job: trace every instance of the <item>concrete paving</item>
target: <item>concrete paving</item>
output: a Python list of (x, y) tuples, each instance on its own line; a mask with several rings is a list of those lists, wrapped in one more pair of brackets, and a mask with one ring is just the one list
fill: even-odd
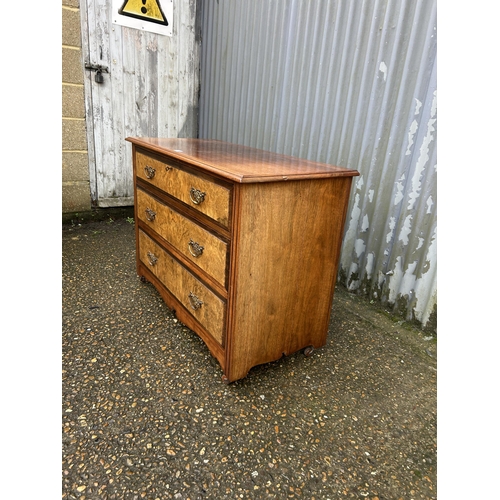
[(63, 308), (62, 499), (269, 499), (302, 498), (311, 500), (347, 498), (388, 499), (433, 499), (437, 497), (436, 420), (436, 339), (338, 286), (335, 293), (327, 345), (306, 358), (301, 352), (251, 370), (247, 378), (226, 386), (221, 380), (222, 370), (199, 337), (177, 320), (151, 284), (140, 282), (135, 271), (134, 219), (109, 217), (85, 223), (67, 220), (62, 229)]

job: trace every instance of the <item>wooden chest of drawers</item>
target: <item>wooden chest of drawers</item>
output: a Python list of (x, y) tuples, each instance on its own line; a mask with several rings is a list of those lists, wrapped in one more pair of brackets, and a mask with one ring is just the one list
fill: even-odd
[(325, 345), (352, 176), (360, 175), (355, 171), (213, 140), (142, 138), (126, 138), (132, 143), (133, 153), (137, 262), (138, 275), (155, 286), (168, 306), (174, 310), (178, 319), (200, 336), (221, 365), (225, 383), (244, 378), (253, 366), (269, 362), (302, 349), (309, 351)]

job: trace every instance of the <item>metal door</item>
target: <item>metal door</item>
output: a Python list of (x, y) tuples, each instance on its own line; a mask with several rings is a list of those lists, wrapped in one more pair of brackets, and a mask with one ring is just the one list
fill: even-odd
[(166, 137), (196, 137), (198, 126), (197, 116), (199, 87), (199, 28), (197, 20), (197, 0), (155, 0), (155, 4), (163, 7), (162, 12), (172, 12), (169, 22), (171, 36), (156, 33), (157, 24), (144, 22), (142, 27), (134, 28), (116, 23), (117, 11), (128, 2), (106, 0), (81, 0), (82, 38), (85, 78), (86, 115), (91, 198), (93, 206), (104, 207), (128, 206), (133, 205), (132, 161), (130, 144), (124, 140), (127, 136)]

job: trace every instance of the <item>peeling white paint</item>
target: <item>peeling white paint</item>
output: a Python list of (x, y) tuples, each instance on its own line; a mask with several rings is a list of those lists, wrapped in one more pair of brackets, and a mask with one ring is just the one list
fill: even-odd
[(426, 202), (427, 210), (426, 209), (426, 214), (431, 214), (431, 209), (434, 203), (432, 199), (432, 196), (429, 196)]
[(417, 115), (420, 113), (420, 109), (422, 106), (422, 102), (415, 98), (415, 110), (414, 114)]
[(394, 204), (395, 206), (399, 204), (402, 200), (404, 197), (404, 185), (403, 183), (405, 179), (405, 174), (403, 174), (400, 178), (396, 183), (396, 187), (397, 191), (395, 196), (394, 199)]
[(389, 228), (390, 230), (388, 234), (387, 232), (386, 238), (386, 242), (389, 243), (392, 239), (394, 234), (394, 230), (396, 225), (396, 221), (395, 217), (391, 217), (389, 221)]
[[(276, 100), (264, 90), (276, 90), (271, 80), (261, 86), (261, 79), (247, 79), (244, 75), (227, 70), (223, 75), (214, 70), (215, 64), (206, 65), (200, 124), (200, 138), (213, 137), (254, 147), (291, 154), (295, 151), (299, 156), (357, 169), (361, 175), (352, 179), (352, 191), (346, 216), (340, 262), (340, 273), (350, 290), (374, 297), (375, 290), (384, 305), (389, 297), (389, 281), (393, 287), (399, 287), (409, 262), (418, 261), (415, 271), (417, 279), (429, 268), (425, 261), (435, 223), (437, 203), (436, 174), (437, 121), (433, 123), (432, 140), (428, 145), (428, 158), (424, 164), (425, 146), (421, 148), (429, 128), (437, 72), (433, 26), (435, 2), (419, 2), (418, 16), (406, 19), (406, 10), (397, 2), (369, 2), (371, 15), (378, 20), (397, 19), (409, 20), (398, 25), (398, 36), (385, 37), (381, 50), (373, 50), (370, 36), (360, 39), (358, 44), (345, 44), (346, 56), (332, 60), (333, 67), (317, 65), (318, 72), (307, 72), (307, 60), (296, 59), (298, 66), (291, 64), (284, 69), (283, 78), (293, 77), (292, 71), (301, 71), (310, 79), (305, 87), (318, 90), (313, 83), (328, 79), (332, 75), (349, 75), (353, 58), (360, 57), (359, 88), (373, 88), (373, 93), (353, 92), (349, 85), (338, 85), (338, 95), (327, 89), (326, 94), (311, 95), (311, 99), (323, 105), (307, 107), (308, 99), (295, 99), (294, 89), (287, 88), (273, 113), (265, 113)], [(227, 26), (216, 2), (208, 2), (207, 7), (214, 21), (203, 25), (212, 40), (237, 40), (233, 46), (228, 42), (218, 46), (211, 57), (213, 63), (225, 55), (250, 54), (264, 43), (255, 30), (248, 39), (235, 32), (229, 32), (229, 37), (222, 37)], [(339, 16), (330, 27), (339, 33), (339, 44), (344, 32), (347, 40), (352, 31), (340, 29), (347, 23), (355, 30), (365, 28), (366, 8), (353, 9), (337, 9)], [(256, 96), (250, 104), (260, 127), (250, 127), (243, 113), (234, 113), (235, 103), (248, 95)], [(309, 3), (292, 0), (293, 12), (302, 15), (312, 37), (318, 27), (325, 27), (304, 8)], [(243, 14), (248, 2), (226, 2), (233, 9), (226, 14), (232, 18)], [(287, 57), (301, 56), (292, 46), (286, 46), (286, 36), (281, 36), (279, 47)], [(394, 264), (400, 255), (402, 269), (399, 282), (385, 271), (394, 272)], [(425, 309), (432, 297), (421, 291), (419, 306)], [(344, 113), (338, 106), (339, 101), (349, 103), (350, 109), (363, 112)], [(312, 147), (313, 141), (298, 141), (298, 136), (314, 138), (320, 146), (319, 151)], [(273, 61), (269, 58), (266, 78), (273, 78)], [(416, 307), (417, 297), (414, 291), (408, 306), (412, 309)], [(421, 285), (428, 291), (432, 278), (428, 275)], [(252, 14), (252, 23), (264, 12), (258, 8)], [(224, 99), (233, 90), (236, 98), (227, 103)], [(398, 48), (402, 39), (406, 41), (404, 49), (399, 55)], [(290, 127), (275, 127), (275, 123), (291, 123)], [(406, 287), (414, 278), (410, 273), (404, 282)], [(281, 30), (284, 26), (277, 16), (278, 23), (274, 27)], [(224, 118), (226, 125), (221, 127), (218, 116)], [(305, 124), (310, 124), (309, 130), (300, 129)], [(267, 9), (267, 2), (257, 2)], [(422, 170), (416, 173), (417, 161)], [(406, 216), (412, 215), (403, 228)], [(408, 208), (412, 190), (414, 198)], [(404, 87), (410, 92), (397, 92)], [(395, 71), (394, 62), (398, 63), (399, 70)], [(460, 108), (462, 101), (458, 100), (455, 105)], [(294, 113), (294, 104), (300, 108)], [(370, 274), (370, 284), (365, 282)]]
[(364, 215), (361, 228), (361, 232), (365, 232), (368, 230), (369, 226), (369, 219), (367, 214)]
[(388, 299), (390, 303), (394, 303), (398, 296), (406, 296), (411, 297), (415, 285), (416, 279), (415, 271), (418, 263), (418, 261), (414, 261), (408, 265), (406, 271), (403, 271), (401, 261), (401, 256), (397, 256), (392, 276), (390, 277), (389, 286), (389, 295)]
[(415, 285), (416, 279), (415, 271), (418, 263), (418, 261), (414, 261), (409, 264), (402, 278), (401, 284), (399, 288), (399, 292), (401, 296), (405, 296), (411, 297)]
[(399, 235), (398, 240), (403, 242), (403, 245), (407, 245), (409, 241), (408, 237), (411, 232), (411, 222), (412, 216), (410, 213), (405, 219), (404, 223)]
[(398, 256), (395, 263), (394, 270), (392, 271), (392, 275), (390, 275), (389, 282), (388, 287), (389, 285), (389, 290), (388, 301), (393, 304), (396, 300), (399, 288), (399, 286), (403, 273), (401, 263), (401, 256)]
[[(352, 274), (357, 273), (359, 268), (358, 264), (353, 262), (349, 268), (348, 281), (352, 275)], [(353, 291), (357, 289), (359, 286), (360, 280), (352, 280), (349, 285), (348, 288), (349, 291)]]
[(379, 71), (383, 73), (384, 82), (385, 80), (386, 82), (387, 72), (387, 65), (382, 61), (379, 66)]
[[(361, 209), (359, 207), (360, 198), (360, 194), (356, 192), (355, 196), (348, 228), (345, 235), (344, 240), (344, 248), (352, 249), (357, 231), (357, 229), (361, 213)], [(345, 270), (349, 265), (350, 261), (350, 257), (347, 255), (350, 253), (350, 249), (349, 252), (342, 252), (342, 266)]]
[(371, 252), (366, 255), (366, 263), (365, 268), (366, 274), (368, 279), (370, 279), (373, 272), (374, 264), (374, 254), (375, 253)]
[(436, 280), (437, 262), (437, 226), (434, 231), (430, 245), (429, 245), (426, 257), (426, 264), (428, 264), (428, 269), (416, 280), (415, 287), (415, 296), (417, 300), (414, 310), (416, 319), (425, 325), (429, 318), (437, 301), (437, 284)]
[(384, 283), (386, 279), (385, 274), (381, 271), (379, 271), (378, 274), (378, 286), (381, 288)]
[(417, 161), (414, 174), (412, 178), (411, 191), (409, 197), (408, 210), (412, 210), (420, 194), (421, 186), (421, 182), (420, 180), (426, 165), (429, 159), (429, 147), (434, 138), (433, 132), (435, 131), (434, 125), (436, 121), (435, 114), (436, 116), (436, 91), (434, 91), (433, 100), (431, 107), (431, 114), (427, 124), (427, 132), (420, 148), (419, 157)]
[(410, 155), (411, 153), (411, 146), (413, 145), (414, 141), (414, 137), (418, 129), (418, 124), (417, 120), (413, 120), (413, 121), (410, 126), (410, 129), (408, 133), (408, 142), (407, 149), (405, 155)]
[(366, 249), (366, 245), (363, 239), (357, 239), (355, 243), (355, 247), (354, 247), (356, 254), (357, 258), (359, 259)]

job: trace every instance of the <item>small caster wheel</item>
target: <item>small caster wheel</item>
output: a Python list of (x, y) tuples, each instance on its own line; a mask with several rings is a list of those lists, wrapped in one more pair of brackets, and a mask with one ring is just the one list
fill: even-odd
[(222, 375), (222, 382), (227, 385), (230, 383), (230, 382), (226, 375)]
[(308, 346), (310, 347), (305, 348), (303, 353), (305, 357), (309, 357), (313, 354), (314, 350), (314, 347), (312, 346)]
[(140, 281), (143, 283), (148, 283), (148, 280), (144, 277), (146, 276), (140, 276)]

